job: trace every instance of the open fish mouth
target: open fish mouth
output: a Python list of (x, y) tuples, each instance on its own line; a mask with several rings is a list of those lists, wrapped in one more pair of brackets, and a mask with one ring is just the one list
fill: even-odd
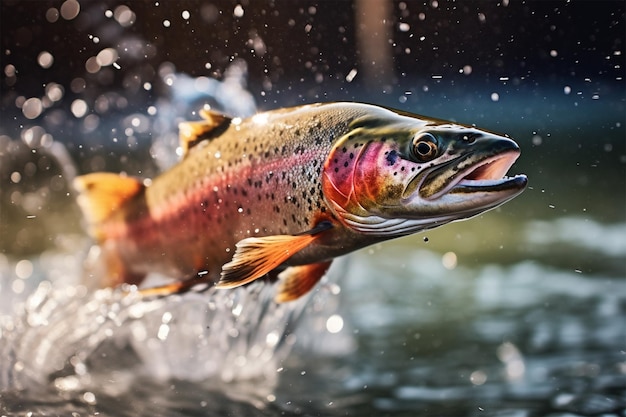
[(435, 200), (447, 194), (500, 193), (513, 196), (524, 190), (527, 183), (527, 177), (521, 174), (510, 177), (506, 175), (509, 170), (520, 154), (519, 149), (510, 149), (494, 155), (482, 157), (476, 154), (469, 154), (464, 157), (451, 161), (443, 166), (430, 172), (423, 181), (420, 187), (420, 195), (429, 200)]
[(487, 191), (504, 191), (508, 189), (513, 190), (523, 188), (526, 184), (528, 178), (524, 175), (517, 175), (510, 177), (506, 175), (510, 168), (518, 157), (520, 152), (512, 151), (489, 158), (481, 162), (476, 166), (464, 172), (461, 172), (452, 183), (452, 186), (442, 192), (464, 192)]

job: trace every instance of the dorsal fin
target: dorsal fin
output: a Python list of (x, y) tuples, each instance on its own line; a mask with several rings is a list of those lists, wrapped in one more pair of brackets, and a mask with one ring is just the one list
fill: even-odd
[(76, 190), (80, 193), (77, 199), (77, 201), (89, 225), (89, 232), (96, 239), (101, 240), (105, 238), (101, 230), (100, 225), (129, 200), (145, 188), (142, 182), (136, 178), (121, 176), (117, 174), (101, 172), (89, 174), (77, 177), (73, 183)]
[(186, 155), (189, 150), (194, 146), (204, 140), (208, 140), (218, 136), (229, 126), (232, 119), (224, 114), (211, 110), (202, 109), (199, 113), (204, 120), (198, 121), (190, 121), (179, 123), (179, 135), (180, 145), (183, 150), (183, 155)]

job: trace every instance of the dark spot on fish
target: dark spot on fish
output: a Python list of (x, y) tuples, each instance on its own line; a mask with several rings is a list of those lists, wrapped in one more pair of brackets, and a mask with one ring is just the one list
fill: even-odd
[(354, 154), (352, 153), (350, 153), (349, 156), (350, 159), (353, 159), (354, 158)]
[(347, 168), (349, 165), (350, 164), (346, 161), (344, 164), (344, 168), (345, 166)]
[(339, 169), (340, 168), (335, 168), (334, 171), (336, 173), (338, 173)]
[(342, 148), (342, 153), (346, 153), (347, 152), (347, 148), (345, 147)]
[(395, 164), (398, 157), (398, 153), (394, 150), (393, 150), (387, 155), (386, 159), (388, 163), (388, 165), (393, 165)]

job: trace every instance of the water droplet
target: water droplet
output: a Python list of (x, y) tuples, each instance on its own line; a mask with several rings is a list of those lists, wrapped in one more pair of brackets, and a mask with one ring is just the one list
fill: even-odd
[(326, 327), (327, 331), (334, 334), (338, 333), (343, 329), (344, 323), (343, 318), (339, 315), (338, 314), (334, 314), (329, 317), (326, 322)]
[(475, 370), (477, 371), (472, 372), (470, 376), (470, 380), (473, 385), (483, 385), (487, 380), (487, 376), (484, 371), (480, 370)]
[(37, 60), (38, 64), (43, 68), (46, 69), (50, 68), (54, 62), (54, 58), (51, 53), (50, 53), (46, 51), (43, 51), (38, 55)]
[(80, 11), (80, 4), (75, 0), (67, 0), (61, 5), (60, 12), (61, 16), (66, 20), (71, 20), (77, 17)]
[(103, 66), (108, 66), (114, 63), (119, 57), (117, 51), (113, 48), (105, 48), (98, 53), (96, 57), (96, 61), (98, 65)]
[[(130, 26), (135, 22), (136, 18), (135, 14), (128, 6), (124, 5), (119, 5), (121, 6), (116, 7), (114, 12), (112, 15), (115, 19), (122, 27), (126, 27)], [(111, 15), (107, 15), (107, 17), (111, 17)], [(106, 11), (109, 13), (111, 11)]]
[(28, 99), (23, 103), (22, 108), (22, 112), (27, 119), (34, 119), (38, 117), (41, 113), (43, 109), (43, 105), (40, 99), (34, 97)]
[(30, 277), (32, 274), (34, 269), (31, 261), (27, 260), (23, 259), (25, 260), (21, 260), (16, 264), (15, 268), (15, 272), (18, 278), (22, 279), (26, 279)]
[(357, 74), (357, 70), (358, 69), (354, 68), (350, 70), (350, 71), (346, 76), (345, 78), (347, 82), (352, 82), (356, 76)]
[(87, 103), (83, 100), (81, 99), (77, 99), (72, 102), (71, 107), (71, 111), (73, 115), (77, 118), (82, 118), (87, 113), (88, 109)]
[(442, 257), (442, 263), (445, 268), (449, 270), (455, 269), (458, 263), (457, 255), (453, 252), (446, 252)]
[(59, 17), (59, 13), (58, 9), (54, 8), (51, 8), (46, 11), (46, 20), (51, 23), (53, 23), (57, 21)]
[(19, 172), (15, 171), (11, 173), (10, 178), (12, 182), (16, 184), (20, 182), (21, 180), (21, 175)]

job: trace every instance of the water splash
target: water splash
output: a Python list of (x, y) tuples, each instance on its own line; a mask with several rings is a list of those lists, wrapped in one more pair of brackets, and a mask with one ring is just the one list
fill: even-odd
[[(298, 338), (296, 330), (302, 319), (325, 322), (335, 313), (338, 305), (338, 291), (335, 285), (325, 284), (314, 294), (292, 303), (277, 304), (273, 301), (275, 287), (264, 282), (233, 290), (217, 290), (212, 288), (201, 293), (196, 292), (156, 299), (144, 299), (135, 291), (126, 292), (121, 289), (105, 289), (89, 292), (82, 286), (59, 287), (43, 279), (32, 294), (14, 306), (13, 316), (0, 316), (0, 353), (5, 359), (0, 367), (0, 392), (27, 390), (31, 393), (51, 389), (58, 394), (103, 392), (122, 395), (138, 374), (156, 381), (181, 380), (195, 382), (211, 380), (216, 384), (247, 384), (257, 390), (252, 394), (248, 388), (243, 395), (247, 401), (266, 398), (276, 385), (284, 361)], [(249, 385), (256, 380), (263, 383)]]

